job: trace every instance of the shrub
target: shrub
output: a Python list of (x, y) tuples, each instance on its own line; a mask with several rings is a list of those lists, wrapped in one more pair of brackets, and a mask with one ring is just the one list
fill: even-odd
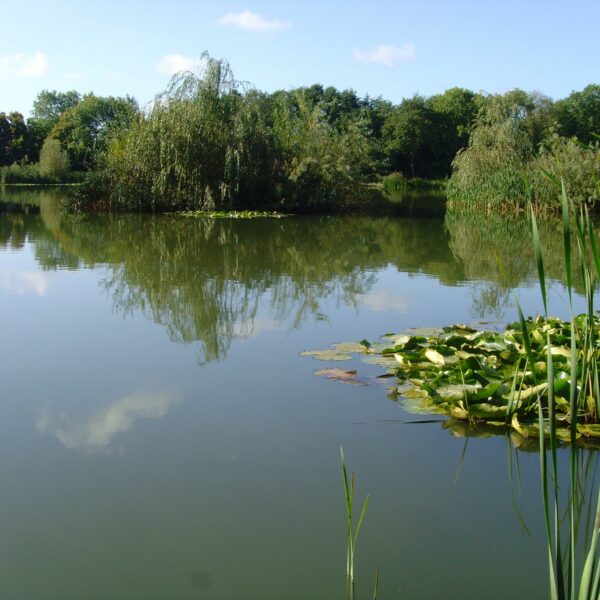
[(47, 138), (42, 146), (40, 153), (39, 167), (39, 171), (42, 176), (54, 177), (60, 180), (66, 177), (70, 170), (70, 164), (67, 154), (61, 148), (60, 142), (56, 139), (52, 138)]

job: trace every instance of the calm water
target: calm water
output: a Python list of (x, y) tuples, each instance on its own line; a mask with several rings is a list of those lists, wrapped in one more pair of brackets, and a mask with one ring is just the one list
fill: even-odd
[[(502, 322), (516, 317), (510, 294), (516, 288), (527, 313), (540, 310), (526, 225), (434, 219), (340, 217), (239, 221), (202, 221), (165, 216), (67, 216), (60, 211), (55, 192), (4, 192), (0, 209), (0, 599), (342, 599), (345, 591), (345, 511), (338, 449), (343, 446), (349, 468), (357, 474), (359, 499), (369, 491), (371, 499), (356, 558), (358, 596), (367, 599), (376, 568), (380, 573), (380, 599), (546, 598), (546, 567), (537, 454), (512, 450), (504, 437), (466, 438), (460, 428), (450, 431), (439, 423), (406, 424), (414, 418), (388, 397), (385, 383), (353, 388), (312, 375), (329, 364), (298, 355), (302, 351), (421, 326), (488, 320)], [(541, 231), (551, 249), (548, 259), (553, 313), (566, 314), (566, 305), (559, 277), (560, 238), (552, 223)], [(508, 475), (518, 459), (520, 487)], [(357, 363), (364, 375), (378, 374), (378, 368)]]

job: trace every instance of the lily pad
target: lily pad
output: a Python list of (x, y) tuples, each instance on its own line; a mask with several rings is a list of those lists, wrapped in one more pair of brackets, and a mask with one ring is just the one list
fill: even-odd
[(306, 351), (299, 353), (303, 356), (311, 356), (317, 360), (330, 361), (342, 361), (351, 360), (352, 356), (349, 354), (340, 352), (335, 349), (326, 349), (322, 350), (314, 350)]

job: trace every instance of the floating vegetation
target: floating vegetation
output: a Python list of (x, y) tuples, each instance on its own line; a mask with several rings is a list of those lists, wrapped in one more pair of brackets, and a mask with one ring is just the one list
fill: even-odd
[[(553, 400), (558, 436), (562, 441), (569, 442), (572, 417), (570, 395), (573, 362), (576, 370), (577, 386), (581, 390), (583, 378), (590, 379), (589, 364), (600, 357), (600, 317), (593, 316), (590, 328), (589, 315), (583, 314), (574, 318), (572, 322), (552, 317), (535, 317), (509, 325), (504, 331), (484, 330), (462, 324), (441, 328), (411, 329), (400, 335), (386, 334), (380, 343), (372, 344), (368, 342), (337, 344), (326, 350), (317, 350), (301, 353), (322, 360), (349, 360), (353, 354), (362, 354), (363, 361), (385, 367), (388, 376), (395, 377), (398, 383), (391, 389), (391, 397), (402, 402), (407, 411), (416, 414), (444, 414), (455, 420), (494, 429), (510, 427), (523, 437), (538, 437), (538, 412), (540, 403), (544, 416), (548, 417), (548, 352), (552, 359)], [(600, 438), (598, 397), (590, 393), (576, 408), (577, 438)], [(327, 369), (315, 373), (345, 383), (357, 380), (356, 370)], [(594, 345), (579, 343), (575, 358), (570, 347), (572, 334), (579, 342), (584, 334), (594, 340)], [(528, 333), (525, 339), (523, 325)]]
[(369, 346), (364, 345), (365, 339), (363, 342), (357, 343), (348, 342), (333, 344), (330, 348), (321, 350), (311, 350), (300, 352), (301, 356), (311, 356), (317, 360), (330, 361), (342, 361), (351, 360), (354, 353), (362, 353), (373, 352)]
[(275, 211), (258, 211), (254, 210), (234, 211), (215, 211), (191, 210), (189, 211), (181, 211), (177, 213), (179, 216), (197, 218), (230, 219), (243, 219), (266, 218), (282, 218), (290, 215), (284, 213), (280, 213)]

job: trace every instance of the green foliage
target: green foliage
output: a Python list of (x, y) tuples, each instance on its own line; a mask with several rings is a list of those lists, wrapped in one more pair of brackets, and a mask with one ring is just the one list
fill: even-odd
[(468, 148), (458, 153), (453, 163), (453, 172), (447, 188), (450, 208), (485, 208), (489, 210), (501, 210), (508, 205), (512, 208), (524, 208), (529, 198), (525, 174), (525, 163), (533, 157), (532, 147), (521, 121), (509, 117), (499, 122), (487, 123), (481, 120), (472, 132)]
[(586, 206), (593, 212), (600, 210), (600, 144), (596, 141), (587, 146), (577, 143), (576, 140), (563, 138), (555, 134), (546, 143), (542, 148), (537, 158), (527, 165), (527, 175), (529, 179), (535, 203), (539, 205), (548, 204), (557, 212), (560, 206), (560, 187), (556, 183), (562, 180), (571, 203), (577, 207)]
[[(539, 207), (556, 207), (556, 193), (548, 194), (553, 178), (563, 177), (571, 200), (594, 207), (598, 194), (593, 188), (597, 172), (594, 146), (600, 123), (600, 85), (591, 85), (557, 102), (539, 93), (516, 89), (501, 95), (486, 95), (455, 87), (428, 98), (416, 95), (395, 105), (381, 98), (359, 97), (353, 89), (339, 90), (318, 84), (266, 95), (234, 80), (227, 62), (203, 55), (203, 72), (178, 74), (164, 93), (142, 114), (132, 97), (118, 98), (43, 90), (37, 97), (27, 124), (19, 113), (0, 114), (0, 165), (36, 163), (43, 142), (48, 135), (59, 140), (74, 170), (89, 171), (78, 205), (133, 210), (255, 210), (314, 211), (364, 206), (371, 201), (363, 185), (397, 173), (412, 180), (452, 178), (448, 190), (451, 208), (521, 211), (531, 199)], [(572, 135), (590, 146), (588, 153), (563, 140)]]
[(76, 183), (80, 182), (80, 175), (72, 172), (68, 172), (60, 176), (41, 172), (38, 164), (28, 164), (24, 165), (15, 164), (0, 168), (0, 183), (10, 185), (21, 184), (38, 185), (68, 183)]
[(344, 127), (331, 125), (321, 109), (308, 100), (306, 91), (293, 96), (281, 94), (274, 99), (253, 90), (247, 91), (233, 77), (227, 63), (204, 55), (205, 70), (199, 77), (189, 72), (175, 76), (166, 92), (157, 98), (148, 115), (135, 120), (130, 128), (113, 137), (101, 165), (100, 171), (108, 188), (111, 203), (114, 208), (145, 210), (241, 210), (261, 208), (276, 208), (280, 210), (305, 210), (341, 205), (356, 193), (356, 187), (370, 167), (369, 143), (359, 123), (353, 122)]
[(34, 101), (30, 123), (34, 123), (39, 130), (43, 140), (48, 135), (63, 113), (77, 105), (81, 101), (81, 96), (77, 91), (73, 90), (65, 92), (42, 90), (38, 95)]
[(1, 168), (0, 170), (2, 184), (40, 184), (59, 183), (58, 178), (51, 176), (41, 174), (37, 165), (24, 165), (15, 164)]
[(281, 159), (281, 204), (287, 210), (306, 210), (330, 207), (342, 207), (353, 199), (360, 198), (358, 187), (372, 169), (369, 140), (360, 121), (353, 121), (335, 127), (328, 123), (319, 106), (312, 106), (300, 93), (292, 97), (294, 102), (281, 102), (275, 108), (274, 129)]
[(0, 167), (18, 162), (24, 159), (27, 154), (28, 144), (27, 126), (22, 114), (17, 112), (12, 112), (8, 114), (4, 113), (0, 113)]
[(407, 180), (402, 173), (395, 172), (384, 176), (381, 180), (381, 185), (383, 190), (388, 193), (396, 193), (401, 191), (405, 191), (407, 187)]
[(387, 119), (383, 129), (384, 142), (388, 151), (391, 155), (391, 165), (400, 172), (407, 173), (412, 177), (424, 174), (421, 170), (417, 171), (417, 167), (424, 162), (423, 157), (426, 147), (430, 145), (430, 138), (433, 127), (433, 112), (423, 96), (414, 96), (413, 98), (403, 100), (401, 104), (393, 110)]
[(76, 91), (72, 90), (65, 92), (42, 90), (38, 95), (34, 101), (31, 116), (27, 121), (29, 143), (28, 146), (28, 158), (30, 162), (36, 162), (39, 158), (39, 153), (44, 141), (48, 136), (62, 114), (75, 106), (80, 102), (81, 98), (80, 94)]
[[(340, 448), (345, 501), (346, 501), (347, 541), (347, 596), (348, 600), (354, 600), (355, 596), (355, 588), (354, 569), (356, 546), (361, 527), (365, 517), (370, 496), (366, 496), (361, 509), (358, 523), (354, 524), (354, 509), (355, 479), (354, 472), (349, 479), (346, 467), (343, 449)], [(375, 590), (375, 598), (377, 594), (377, 579), (376, 577)]]
[(106, 151), (109, 139), (119, 131), (126, 130), (137, 117), (139, 110), (137, 103), (133, 98), (98, 97), (93, 94), (87, 94), (78, 103), (62, 112), (50, 132), (50, 136), (60, 141), (63, 148), (67, 153), (72, 166), (76, 170), (88, 170), (95, 167), (99, 155)]
[(70, 164), (68, 156), (62, 149), (59, 141), (52, 138), (47, 138), (42, 147), (40, 152), (39, 171), (42, 176), (54, 177), (60, 180), (64, 178), (70, 171)]
[(586, 146), (554, 134), (547, 138), (535, 153), (524, 117), (500, 115), (493, 118), (505, 118), (500, 121), (489, 120), (489, 112), (484, 117), (480, 117), (470, 139), (469, 147), (458, 154), (453, 163), (454, 170), (448, 186), (449, 207), (455, 209), (505, 211), (523, 211), (528, 202), (532, 202), (537, 210), (559, 212), (561, 208), (559, 180), (563, 180), (571, 201), (577, 206), (585, 204), (593, 211), (600, 209), (600, 147), (596, 142)]
[(600, 132), (600, 85), (589, 85), (580, 92), (573, 92), (566, 98), (557, 102), (556, 108), (558, 127), (558, 133), (566, 137), (576, 136), (581, 142), (588, 143), (596, 139)]

